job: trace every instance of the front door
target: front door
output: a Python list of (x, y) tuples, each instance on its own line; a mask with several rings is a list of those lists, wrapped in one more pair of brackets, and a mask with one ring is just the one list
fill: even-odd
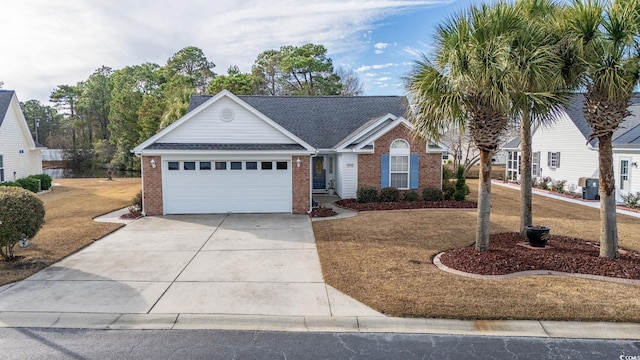
[(313, 158), (313, 169), (312, 173), (313, 189), (316, 190), (326, 190), (326, 172), (324, 164), (324, 156), (318, 156)]
[(630, 163), (629, 159), (620, 159), (620, 168), (619, 172), (620, 176), (619, 179), (619, 183), (620, 195), (627, 195), (629, 192), (629, 163)]

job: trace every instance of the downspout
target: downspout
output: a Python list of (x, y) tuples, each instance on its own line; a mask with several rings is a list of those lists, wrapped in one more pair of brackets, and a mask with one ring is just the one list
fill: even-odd
[(132, 149), (131, 151), (135, 156), (140, 158), (141, 160), (141, 185), (142, 203), (142, 207), (141, 211), (143, 217), (146, 217), (145, 208), (144, 210), (145, 205), (145, 201), (144, 180), (144, 166), (142, 156), (141, 154), (136, 154)]
[(314, 155), (311, 155), (309, 159), (309, 208), (308, 212), (309, 214), (312, 212), (313, 206), (313, 158), (317, 157), (319, 152), (320, 151), (316, 150)]

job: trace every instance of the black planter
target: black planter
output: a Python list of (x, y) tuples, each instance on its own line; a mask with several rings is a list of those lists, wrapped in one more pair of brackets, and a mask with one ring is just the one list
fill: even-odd
[(550, 236), (550, 228), (545, 226), (526, 226), (526, 234), (529, 241), (529, 245), (535, 247), (544, 247), (548, 241)]

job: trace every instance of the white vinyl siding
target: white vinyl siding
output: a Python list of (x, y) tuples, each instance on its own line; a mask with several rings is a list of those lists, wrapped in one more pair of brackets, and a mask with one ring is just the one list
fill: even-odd
[[(570, 191), (581, 193), (582, 188), (578, 186), (579, 177), (598, 178), (598, 152), (591, 149), (586, 143), (586, 139), (566, 114), (562, 114), (558, 118), (550, 127), (539, 127), (534, 133), (532, 139), (532, 152), (540, 152), (540, 168), (538, 177), (549, 177), (555, 180), (567, 180), (565, 188)], [(561, 157), (560, 166), (554, 168), (549, 166), (549, 153), (560, 153)]]
[(338, 153), (336, 156), (336, 194), (342, 198), (355, 198), (358, 184), (358, 155), (353, 153)]
[(3, 156), (4, 180), (11, 181), (31, 175), (42, 173), (41, 149), (31, 148), (29, 140), (31, 134), (26, 127), (26, 123), (21, 126), (23, 119), (19, 105), (14, 97), (11, 102), (0, 127), (0, 152)]
[[(291, 144), (296, 143), (280, 131), (229, 98), (222, 98), (166, 135), (159, 139), (157, 143), (266, 143)], [(226, 109), (233, 110), (234, 116), (231, 121), (224, 121), (221, 117), (221, 113)]]

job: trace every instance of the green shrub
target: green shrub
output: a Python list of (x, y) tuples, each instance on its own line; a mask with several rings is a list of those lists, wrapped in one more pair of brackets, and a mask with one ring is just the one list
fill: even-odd
[(631, 193), (624, 195), (621, 196), (626, 207), (637, 209), (635, 208), (640, 208), (640, 192), (636, 192), (635, 194)]
[(7, 186), (14, 187), (18, 187), (22, 188), (22, 187), (19, 183), (15, 182), (12, 182), (8, 181), (6, 182), (0, 183), (0, 186)]
[(436, 188), (430, 187), (429, 187), (424, 189), (422, 194), (423, 196), (423, 200), (426, 201), (441, 201), (444, 199), (443, 192), (442, 190)]
[(52, 179), (49, 175), (45, 174), (36, 174), (38, 175), (34, 175), (30, 176), (30, 178), (34, 178), (40, 180), (42, 190), (49, 190), (52, 184)]
[(373, 187), (360, 187), (357, 191), (357, 202), (362, 203), (364, 203), (377, 202), (379, 197), (377, 189)]
[(459, 165), (457, 170), (456, 177), (457, 179), (455, 185), (455, 189), (453, 195), (453, 199), (457, 201), (461, 201), (465, 199), (465, 198), (468, 193), (468, 188), (466, 185), (465, 174), (464, 176), (465, 170), (463, 165)]
[(44, 205), (42, 201), (35, 195), (24, 189), (8, 186), (10, 187), (0, 187), (0, 255), (6, 260), (13, 258), (13, 248), (20, 240), (33, 238), (43, 225), (45, 212)]
[(452, 199), (455, 192), (455, 183), (450, 181), (447, 181), (442, 183), (442, 187), (443, 197), (444, 200), (450, 200)]
[(28, 178), (22, 178), (15, 181), (22, 187), (27, 190), (31, 191), (35, 193), (39, 192), (41, 190), (40, 187), (41, 185), (39, 180), (34, 178), (26, 177)]
[(443, 165), (442, 170), (442, 177), (443, 181), (449, 181), (453, 176), (453, 171), (449, 166), (445, 165)]
[(404, 193), (404, 198), (403, 196), (404, 201), (415, 202), (413, 201), (418, 201), (419, 197), (418, 193), (417, 193), (414, 191), (411, 191)]
[(380, 201), (383, 202), (398, 202), (400, 198), (400, 194), (398, 189), (394, 187), (386, 187), (381, 190), (380, 195)]

